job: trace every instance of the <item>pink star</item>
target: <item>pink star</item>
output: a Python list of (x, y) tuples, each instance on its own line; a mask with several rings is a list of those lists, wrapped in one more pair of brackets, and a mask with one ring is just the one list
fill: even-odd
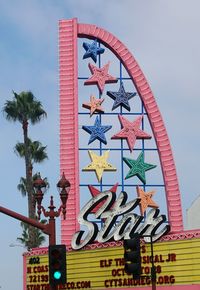
[(143, 116), (139, 116), (135, 121), (130, 121), (121, 115), (118, 115), (119, 120), (122, 126), (122, 130), (120, 131), (116, 134), (111, 137), (111, 139), (126, 139), (130, 150), (132, 152), (133, 149), (136, 141), (136, 139), (150, 139), (151, 137), (152, 136), (139, 129)]
[(91, 72), (93, 75), (88, 80), (84, 82), (84, 85), (91, 85), (96, 84), (98, 87), (101, 93), (103, 92), (105, 84), (108, 83), (114, 83), (118, 81), (117, 78), (114, 77), (108, 74), (108, 71), (110, 63), (109, 61), (103, 68), (99, 68), (89, 63), (89, 68)]

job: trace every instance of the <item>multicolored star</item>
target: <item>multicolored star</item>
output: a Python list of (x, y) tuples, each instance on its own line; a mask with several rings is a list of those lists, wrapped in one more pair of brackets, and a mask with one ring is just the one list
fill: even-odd
[(89, 165), (82, 169), (82, 171), (95, 171), (98, 181), (100, 182), (101, 179), (104, 171), (116, 171), (117, 169), (110, 164), (106, 162), (109, 156), (109, 150), (105, 151), (103, 155), (99, 156), (94, 153), (93, 151), (89, 150), (88, 153), (92, 162)]
[(140, 202), (139, 207), (140, 205), (140, 210), (142, 217), (144, 214), (144, 213), (148, 207), (154, 208), (158, 208), (159, 207), (152, 199), (152, 198), (155, 193), (155, 191), (146, 192), (141, 188), (138, 186), (136, 188), (139, 199), (140, 197)]
[(92, 116), (95, 112), (104, 113), (104, 109), (101, 106), (102, 102), (103, 104), (104, 99), (97, 99), (95, 96), (91, 95), (90, 98), (90, 102), (88, 103), (84, 103), (83, 102), (82, 107), (89, 109), (90, 109), (90, 116)]
[(124, 178), (126, 179), (130, 178), (136, 175), (145, 185), (146, 183), (146, 181), (145, 172), (152, 169), (156, 167), (156, 165), (149, 164), (144, 162), (144, 154), (145, 153), (141, 152), (137, 159), (138, 160), (134, 160), (127, 158), (123, 157), (124, 162), (128, 165), (130, 169), (126, 177)]
[(100, 93), (103, 93), (104, 88), (106, 83), (114, 83), (118, 81), (117, 78), (114, 77), (108, 74), (108, 71), (110, 63), (109, 61), (103, 68), (99, 68), (89, 63), (89, 65), (88, 65), (91, 72), (93, 74), (91, 78), (90, 78), (83, 83), (86, 85), (92, 85), (96, 84), (98, 86)]
[(126, 139), (130, 150), (132, 152), (133, 149), (136, 141), (136, 139), (150, 139), (151, 137), (151, 136), (140, 129), (139, 128), (141, 124), (143, 116), (139, 116), (135, 121), (130, 121), (121, 115), (118, 115), (118, 117), (122, 127), (122, 130), (120, 131), (116, 134), (111, 137), (111, 139)]
[(97, 39), (96, 39), (90, 44), (85, 42), (83, 43), (83, 47), (85, 50), (86, 51), (84, 55), (83, 54), (83, 59), (85, 59), (91, 57), (96, 64), (97, 59), (97, 55), (99, 55), (103, 53), (104, 53), (105, 49), (97, 46)]
[(104, 133), (111, 129), (113, 127), (111, 126), (102, 126), (100, 120), (98, 116), (97, 115), (95, 122), (93, 126), (82, 126), (83, 129), (90, 134), (91, 134), (88, 144), (88, 145), (97, 139), (105, 144), (107, 144), (107, 141)]
[[(101, 191), (100, 191), (91, 185), (88, 185), (88, 187), (92, 196), (92, 197), (96, 197), (97, 195), (101, 193)], [(92, 213), (96, 213), (99, 209), (103, 205), (105, 201), (103, 201), (99, 203), (91, 212)], [(116, 193), (118, 185), (118, 184), (117, 182), (114, 186), (107, 190), (114, 194)], [(109, 210), (108, 208), (107, 210)]]
[(120, 81), (120, 87), (118, 92), (108, 91), (107, 90), (107, 95), (113, 99), (114, 101), (113, 108), (112, 106), (112, 111), (118, 107), (121, 106), (125, 108), (126, 110), (130, 111), (130, 109), (129, 100), (135, 96), (137, 94), (135, 93), (125, 92), (124, 86), (122, 81), (121, 83)]

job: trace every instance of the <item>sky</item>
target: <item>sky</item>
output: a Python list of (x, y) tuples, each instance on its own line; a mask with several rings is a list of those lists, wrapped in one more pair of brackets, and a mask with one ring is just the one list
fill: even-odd
[[(200, 19), (199, 15), (200, 5), (199, 0), (139, 0), (103, 0), (99, 1), (95, 0), (0, 0), (0, 125), (0, 165), (1, 186), (0, 195), (0, 205), (25, 215), (27, 215), (27, 199), (22, 198), (16, 187), (19, 182), (20, 177), (24, 175), (24, 162), (14, 154), (13, 149), (17, 141), (22, 141), (22, 130), (19, 124), (9, 123), (2, 114), (2, 109), (6, 101), (13, 99), (12, 90), (18, 92), (31, 90), (37, 99), (41, 101), (49, 117), (37, 125), (30, 127), (30, 136), (46, 145), (49, 159), (42, 164), (34, 167), (35, 171), (41, 172), (42, 177), (48, 177), (50, 185), (50, 191), (45, 198), (44, 205), (48, 205), (50, 193), (54, 195), (57, 207), (59, 203), (56, 184), (59, 179), (59, 79), (58, 54), (58, 22), (62, 19), (70, 19), (76, 17), (80, 23), (95, 24), (112, 33), (126, 45), (137, 61), (147, 79), (163, 117), (170, 140), (176, 165), (180, 188), (185, 227), (186, 223), (185, 213), (192, 203), (200, 194), (198, 185), (200, 157), (199, 153), (200, 143), (200, 135), (199, 131), (200, 117), (199, 111), (200, 107), (200, 40), (199, 35)], [(1, 231), (0, 248), (1, 259), (0, 268), (0, 288), (4, 290), (22, 290), (22, 254), (24, 250), (15, 239), (21, 235), (20, 222), (0, 213), (0, 227)]]

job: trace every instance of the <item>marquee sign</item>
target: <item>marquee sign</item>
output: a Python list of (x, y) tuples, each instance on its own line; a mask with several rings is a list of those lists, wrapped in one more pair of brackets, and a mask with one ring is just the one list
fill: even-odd
[[(149, 244), (144, 244), (141, 246), (142, 266), (142, 275), (139, 281), (133, 280), (131, 275), (127, 275), (124, 270), (123, 249), (122, 245), (102, 248), (97, 248), (78, 251), (67, 251), (67, 281), (66, 285), (60, 286), (59, 289), (124, 289), (137, 288), (142, 289), (151, 286), (150, 271), (151, 273), (151, 253)], [(177, 289), (183, 289), (183, 282), (190, 290), (190, 284), (195, 284), (200, 288), (200, 238), (178, 241), (159, 242), (154, 244), (154, 262), (156, 267), (157, 277), (157, 286), (164, 286), (168, 289), (173, 289), (172, 286), (181, 287)], [(47, 254), (41, 254), (33, 251), (30, 256), (26, 256), (26, 268), (27, 290), (45, 290), (49, 289), (48, 280), (48, 259)]]

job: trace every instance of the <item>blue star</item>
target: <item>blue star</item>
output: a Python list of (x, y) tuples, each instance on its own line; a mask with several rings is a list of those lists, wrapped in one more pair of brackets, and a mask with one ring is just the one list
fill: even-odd
[(118, 107), (119, 106), (123, 106), (126, 110), (130, 111), (129, 99), (130, 99), (136, 95), (136, 93), (125, 92), (124, 86), (122, 81), (121, 83), (120, 81), (120, 87), (118, 92), (107, 91), (107, 95), (113, 99), (114, 101), (113, 108), (112, 106), (112, 111)]
[(93, 142), (93, 141), (97, 139), (105, 144), (107, 144), (106, 138), (104, 133), (111, 129), (113, 127), (111, 126), (101, 126), (100, 120), (99, 119), (97, 115), (94, 125), (95, 126), (82, 126), (83, 129), (90, 134), (91, 134), (88, 144), (88, 145)]
[(97, 46), (97, 40), (98, 39), (94, 40), (92, 44), (86, 43), (84, 41), (83, 46), (86, 51), (83, 57), (83, 59), (85, 59), (91, 57), (96, 64), (97, 59), (97, 55), (99, 55), (103, 53), (104, 53), (105, 49), (102, 48)]

